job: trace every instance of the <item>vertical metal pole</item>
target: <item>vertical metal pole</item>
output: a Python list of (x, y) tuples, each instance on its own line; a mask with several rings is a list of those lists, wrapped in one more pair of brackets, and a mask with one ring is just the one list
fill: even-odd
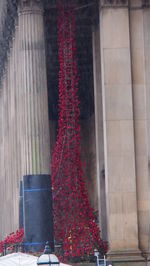
[(96, 253), (96, 266), (99, 266), (99, 257)]
[(7, 247), (5, 242), (4, 249), (4, 257), (6, 255), (6, 251)]
[(106, 259), (104, 254), (104, 266), (106, 266)]

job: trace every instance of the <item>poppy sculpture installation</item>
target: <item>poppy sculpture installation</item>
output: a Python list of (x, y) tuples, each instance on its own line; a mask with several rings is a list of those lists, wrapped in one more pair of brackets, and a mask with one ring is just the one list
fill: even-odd
[(59, 73), (59, 99), (58, 106), (59, 112), (58, 127), (58, 131), (56, 143), (53, 153), (52, 160), (52, 182), (53, 190), (54, 212), (54, 218), (55, 240), (63, 243), (64, 255), (66, 259), (83, 259), (88, 257), (94, 250), (96, 248), (102, 253), (105, 248), (100, 236), (100, 231), (95, 221), (94, 212), (90, 205), (90, 204), (83, 174), (81, 156), (81, 148), (80, 125), (79, 121), (80, 117), (80, 113), (78, 93), (78, 81), (79, 79), (77, 69), (76, 50), (75, 31), (76, 27), (75, 18), (75, 7), (67, 0), (65, 4), (63, 1), (59, 1), (58, 12), (58, 35), (59, 57), (60, 68)]

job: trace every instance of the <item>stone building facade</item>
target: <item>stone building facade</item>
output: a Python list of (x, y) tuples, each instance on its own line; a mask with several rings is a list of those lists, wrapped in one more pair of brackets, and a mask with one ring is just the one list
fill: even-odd
[[(86, 9), (86, 11), (77, 11), (80, 28), (84, 23), (83, 32), (77, 34), (77, 47), (82, 45), (86, 47), (89, 54), (85, 54), (83, 58), (88, 58), (88, 62), (83, 60), (81, 64), (89, 78), (88, 68), (92, 73), (90, 77), (90, 85), (84, 86), (85, 77), (81, 75), (83, 80), (80, 85), (81, 102), (88, 95), (81, 112), (81, 118), (83, 157), (87, 164), (85, 171), (87, 175), (87, 184), (92, 205), (98, 214), (102, 237), (108, 239), (109, 245), (108, 257), (113, 260), (127, 261), (132, 264), (137, 264), (136, 260), (144, 265), (143, 255), (148, 257), (150, 252), (150, 171), (149, 167), (150, 161), (150, 0), (106, 0), (94, 1), (76, 0), (77, 10)], [(58, 87), (56, 82), (52, 82), (58, 72), (55, 48), (56, 44), (56, 26), (55, 1), (25, 0), (14, 1), (0, 0), (0, 43), (2, 50), (0, 57), (0, 181), (0, 239), (19, 227), (19, 186), (22, 176), (28, 174), (51, 174), (50, 165), (51, 155), (56, 136), (57, 114), (55, 116), (55, 109)], [(11, 16), (12, 2), (16, 4), (15, 15), (13, 19)], [(85, 34), (88, 34), (88, 40), (85, 44), (81, 42), (82, 37), (86, 38)], [(3, 44), (7, 31), (11, 38)]]

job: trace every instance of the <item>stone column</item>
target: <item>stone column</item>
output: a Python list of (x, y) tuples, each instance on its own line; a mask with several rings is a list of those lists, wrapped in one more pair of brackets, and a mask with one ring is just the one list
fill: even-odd
[(106, 179), (106, 196), (107, 212), (108, 234), (109, 248), (108, 255), (110, 258), (115, 260), (119, 259), (131, 260), (139, 258), (140, 254), (139, 250), (138, 235), (137, 205), (136, 184), (135, 159), (134, 134), (133, 119), (132, 79), (131, 74), (130, 44), (129, 33), (129, 22), (128, 1), (117, 1), (104, 0), (100, 2), (100, 28), (101, 50), (102, 84), (103, 110), (104, 134), (105, 171)]
[[(150, 0), (143, 0), (144, 7), (143, 12), (143, 29), (144, 51), (144, 64), (145, 68), (144, 73), (145, 82), (146, 94), (145, 93), (146, 101), (146, 119), (147, 129), (146, 136), (147, 138), (144, 144), (146, 144), (147, 146), (146, 150), (144, 145), (144, 151), (146, 155), (146, 157), (148, 153), (148, 175), (146, 175), (145, 182), (143, 179), (143, 185), (140, 179), (138, 186), (138, 187), (140, 191), (139, 194), (139, 203), (138, 207), (139, 209), (140, 231), (140, 237), (141, 245), (144, 249), (149, 257), (150, 259)], [(143, 188), (143, 193), (140, 189), (141, 183)], [(147, 171), (147, 156), (145, 162), (146, 164), (146, 169)], [(144, 141), (143, 137), (141, 141)]]
[(96, 190), (97, 188), (98, 199), (98, 203), (99, 221), (101, 233), (103, 240), (107, 240), (106, 215), (106, 206), (105, 185), (105, 180), (104, 159), (104, 151), (103, 130), (103, 119), (102, 96), (101, 75), (100, 53), (100, 36), (99, 25), (93, 29), (93, 33), (92, 37), (93, 41), (93, 62), (94, 84), (94, 90), (95, 122), (95, 128), (96, 150), (96, 167), (97, 183)]
[(132, 62), (133, 84), (134, 115), (135, 123), (135, 137), (136, 159), (137, 186), (138, 196), (138, 204), (139, 226), (139, 235), (140, 247), (144, 253), (150, 253), (150, 190), (149, 181), (150, 171), (149, 167), (150, 149), (150, 74), (150, 29), (150, 1), (135, 1), (131, 1), (130, 16), (130, 24), (131, 50)]
[(46, 74), (45, 51), (43, 17), (43, 12), (42, 1), (38, 0), (19, 0), (19, 23), (20, 49), (21, 71), (21, 88), (20, 86), (21, 93), (22, 111), (23, 109), (22, 118), (22, 175), (29, 174), (50, 174), (50, 141), (49, 130), (48, 107), (47, 85)]

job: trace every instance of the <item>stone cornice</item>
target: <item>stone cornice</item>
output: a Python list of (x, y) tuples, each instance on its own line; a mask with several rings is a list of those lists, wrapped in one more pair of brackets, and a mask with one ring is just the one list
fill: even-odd
[(150, 7), (150, 0), (142, 0), (142, 3), (143, 7)]
[(103, 7), (128, 7), (128, 0), (100, 0), (100, 6)]
[(43, 11), (43, 7), (42, 2), (41, 0), (19, 0), (19, 13), (26, 12), (24, 13), (29, 12), (39, 12)]

